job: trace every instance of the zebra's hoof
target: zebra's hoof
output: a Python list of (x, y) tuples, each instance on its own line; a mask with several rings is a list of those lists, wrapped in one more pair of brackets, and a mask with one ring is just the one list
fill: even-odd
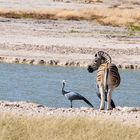
[(100, 108), (99, 110), (104, 110), (104, 108)]
[(112, 108), (107, 108), (107, 110), (112, 110)]

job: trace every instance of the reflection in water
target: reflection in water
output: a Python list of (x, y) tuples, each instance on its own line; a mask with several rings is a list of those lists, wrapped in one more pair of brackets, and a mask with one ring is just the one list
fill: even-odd
[[(62, 96), (61, 91), (61, 86), (62, 86), (61, 82), (64, 78), (67, 81), (66, 90), (71, 90), (79, 93), (84, 96), (97, 108), (99, 109), (100, 101), (96, 95), (95, 80), (95, 74), (88, 73), (87, 69), (78, 68), (70, 67), (72, 68), (64, 67), (41, 66), (40, 66), (8, 64), (0, 64), (0, 100), (21, 101), (26, 101), (38, 103), (46, 105), (50, 107), (69, 107), (69, 102)], [(120, 70), (121, 78), (122, 78), (120, 86), (113, 92), (113, 99), (117, 106), (140, 106), (140, 94), (139, 90), (140, 84), (140, 71), (132, 71)], [(82, 101), (74, 101), (73, 104), (74, 107), (79, 107), (84, 106), (88, 107), (87, 104)]]

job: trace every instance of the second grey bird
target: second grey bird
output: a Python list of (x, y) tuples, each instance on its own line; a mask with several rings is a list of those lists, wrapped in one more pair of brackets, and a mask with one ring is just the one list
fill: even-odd
[(90, 107), (93, 107), (93, 105), (84, 97), (78, 93), (71, 91), (66, 91), (64, 90), (65, 84), (66, 83), (64, 79), (62, 82), (62, 93), (69, 101), (70, 99), (71, 106), (70, 106), (72, 109), (72, 101), (75, 100), (82, 100), (86, 102)]

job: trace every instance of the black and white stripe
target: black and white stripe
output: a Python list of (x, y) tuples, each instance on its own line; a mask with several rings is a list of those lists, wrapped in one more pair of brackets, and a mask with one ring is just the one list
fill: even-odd
[(112, 99), (112, 92), (115, 88), (119, 86), (121, 80), (120, 77), (117, 66), (116, 65), (111, 63), (111, 57), (106, 53), (102, 51), (100, 51), (95, 54), (95, 58), (92, 64), (88, 66), (88, 71), (91, 72), (95, 72), (93, 71), (97, 70), (97, 74), (96, 78), (97, 86), (99, 90), (98, 94), (97, 94), (101, 99), (100, 109), (103, 110), (105, 106), (105, 99), (107, 102), (107, 108), (108, 110), (114, 108), (115, 106), (115, 105)]

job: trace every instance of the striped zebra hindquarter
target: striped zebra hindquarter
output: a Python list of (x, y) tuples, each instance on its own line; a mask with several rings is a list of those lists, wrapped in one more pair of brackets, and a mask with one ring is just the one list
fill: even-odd
[(114, 88), (119, 86), (120, 82), (120, 75), (118, 71), (118, 69), (116, 65), (111, 63), (103, 63), (105, 64), (101, 64), (98, 69), (97, 72), (97, 76), (96, 78), (97, 84), (103, 86), (104, 90), (107, 91), (108, 87), (108, 86), (114, 89)]

